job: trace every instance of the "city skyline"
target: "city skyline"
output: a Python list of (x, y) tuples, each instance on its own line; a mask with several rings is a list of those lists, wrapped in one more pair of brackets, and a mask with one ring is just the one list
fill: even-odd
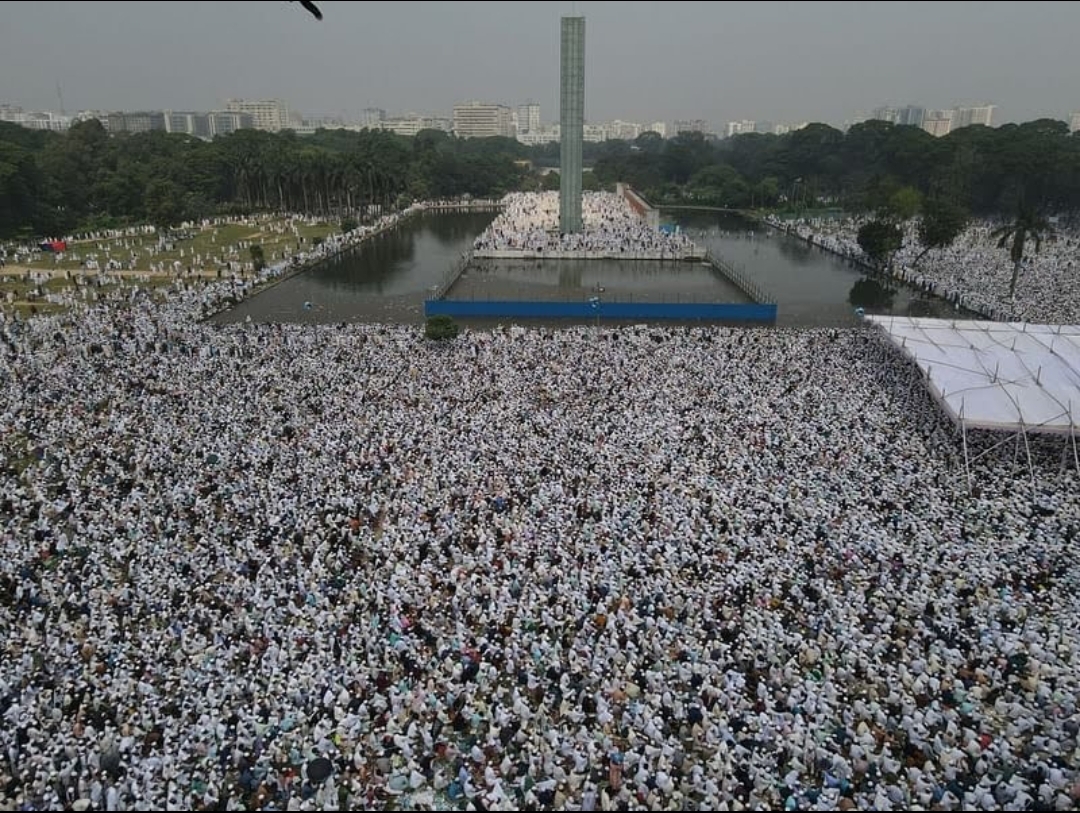
[[(557, 110), (559, 16), (571, 12), (570, 2), (356, 4), (326, 1), (322, 6), (326, 19), (319, 24), (294, 3), (265, 2), (257, 15), (242, 3), (75, 4), (60, 2), (0, 6), (0, 73), (6, 77), (1, 101), (31, 109), (56, 109), (59, 82), (66, 110), (217, 109), (229, 98), (279, 98), (307, 114), (355, 119), (365, 107), (445, 113), (462, 100), (477, 99), (515, 106), (531, 98), (548, 111)], [(731, 120), (843, 122), (885, 104), (919, 104), (931, 108), (995, 103), (997, 124), (1046, 116), (1066, 120), (1080, 105), (1071, 77), (1080, 74), (1080, 58), (1070, 41), (1080, 22), (1080, 7), (1067, 4), (983, 4), (976, 9), (960, 3), (802, 3), (714, 7), (688, 3), (578, 3), (575, 10), (590, 19), (592, 69), (586, 90), (590, 121), (704, 119), (718, 129)]]

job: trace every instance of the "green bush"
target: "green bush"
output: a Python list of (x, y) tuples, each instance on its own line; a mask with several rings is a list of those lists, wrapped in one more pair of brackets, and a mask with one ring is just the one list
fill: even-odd
[(429, 318), (426, 323), (425, 334), (428, 339), (439, 341), (443, 341), (452, 339), (458, 336), (460, 332), (460, 327), (450, 316), (444, 315), (437, 315)]
[(342, 220), (340, 226), (342, 232), (347, 233), (356, 229), (359, 225), (357, 220), (351, 217), (347, 217)]

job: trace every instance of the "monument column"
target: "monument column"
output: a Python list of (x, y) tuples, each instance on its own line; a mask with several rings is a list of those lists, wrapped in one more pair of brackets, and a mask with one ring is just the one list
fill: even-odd
[(582, 154), (584, 119), (584, 101), (585, 19), (582, 15), (561, 18), (560, 166), (560, 209), (559, 224), (561, 233), (576, 233), (582, 231)]

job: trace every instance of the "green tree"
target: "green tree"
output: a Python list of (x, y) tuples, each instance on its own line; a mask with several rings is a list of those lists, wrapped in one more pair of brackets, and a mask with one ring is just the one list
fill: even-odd
[(351, 217), (345, 217), (340, 224), (340, 228), (343, 233), (347, 233), (357, 229), (359, 225), (356, 219)]
[(950, 197), (939, 195), (927, 199), (923, 208), (923, 213), (917, 229), (918, 239), (923, 248), (915, 261), (916, 266), (930, 249), (946, 248), (965, 230), (969, 219), (969, 214), (963, 207)]
[(754, 187), (753, 196), (759, 207), (768, 207), (775, 206), (779, 199), (780, 193), (780, 185), (778, 179), (773, 176), (767, 176)]
[(453, 339), (459, 335), (460, 329), (458, 324), (448, 315), (438, 315), (429, 318), (426, 323), (425, 330), (425, 336), (429, 339), (436, 341), (445, 341)]
[(146, 188), (145, 201), (145, 209), (146, 215), (157, 227), (170, 227), (180, 222), (183, 214), (182, 201), (182, 191), (180, 187), (170, 180), (157, 177), (150, 181)]
[(858, 230), (857, 241), (860, 247), (874, 263), (887, 270), (893, 256), (901, 248), (903, 240), (903, 233), (899, 226), (883, 220), (874, 220), (866, 223)]
[(1025, 252), (1026, 245), (1029, 240), (1034, 242), (1035, 254), (1039, 252), (1043, 239), (1054, 233), (1047, 219), (1030, 206), (1021, 202), (1016, 216), (1013, 222), (999, 228), (990, 235), (998, 239), (998, 247), (1003, 248), (1008, 244), (1013, 267), (1009, 295), (1014, 298), (1015, 291)]
[(266, 266), (264, 250), (260, 244), (252, 244), (249, 249), (250, 256), (256, 272), (261, 272)]
[(38, 204), (37, 197), (39, 193), (40, 185), (33, 154), (20, 146), (0, 141), (0, 237), (10, 237), (19, 234), (21, 230), (31, 225), (35, 221), (34, 212)]
[(896, 191), (889, 199), (887, 207), (887, 212), (901, 222), (905, 222), (918, 214), (922, 204), (922, 196), (918, 190), (910, 186), (905, 186)]

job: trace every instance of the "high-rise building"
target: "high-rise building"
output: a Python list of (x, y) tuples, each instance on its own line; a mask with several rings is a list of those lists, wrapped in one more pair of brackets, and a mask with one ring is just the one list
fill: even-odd
[(243, 129), (255, 129), (255, 123), (254, 116), (249, 113), (240, 113), (228, 111), (214, 111), (207, 114), (210, 132), (210, 136), (225, 135)]
[(870, 117), (873, 120), (885, 121), (894, 124), (899, 123), (900, 113), (898, 109), (890, 106), (883, 106), (873, 110)]
[(1080, 111), (1072, 113), (1069, 123), (1069, 129), (1070, 133), (1074, 133), (1080, 131)]
[(641, 126), (637, 123), (618, 120), (613, 120), (606, 125), (606, 136), (608, 139), (632, 141), (636, 139), (640, 134), (642, 130)]
[(446, 118), (427, 116), (422, 116), (410, 113), (404, 116), (385, 118), (378, 127), (383, 130), (392, 132), (404, 136), (415, 136), (423, 130), (437, 130), (449, 133), (452, 129), (452, 121)]
[(583, 141), (591, 143), (600, 143), (606, 141), (608, 137), (608, 126), (600, 124), (585, 124), (583, 127)]
[(882, 106), (873, 110), (870, 119), (885, 121), (897, 125), (921, 127), (925, 116), (925, 108), (915, 105), (909, 105), (902, 107)]
[(386, 110), (379, 108), (366, 108), (361, 112), (360, 121), (361, 128), (374, 129), (379, 129), (381, 124), (387, 117)]
[(219, 135), (225, 135), (241, 129), (254, 129), (254, 119), (251, 114), (223, 111), (193, 112), (163, 111), (164, 130), (171, 133), (182, 133), (204, 139), (210, 139)]
[(561, 18), (560, 120), (561, 134), (560, 165), (560, 232), (565, 233), (579, 233), (582, 229), (582, 185), (585, 96), (585, 19), (582, 15)]
[(932, 136), (939, 137), (949, 134), (953, 127), (953, 122), (954, 114), (952, 110), (931, 110), (926, 113), (921, 127)]
[(531, 146), (546, 144), (551, 143), (556, 143), (560, 141), (560, 125), (557, 123), (549, 127), (541, 127), (531, 132), (517, 134), (517, 140), (521, 143)]
[(926, 110), (922, 107), (913, 105), (909, 105), (897, 111), (899, 112), (897, 124), (907, 126), (922, 127)]
[(210, 138), (211, 134), (208, 113), (182, 112), (167, 110), (164, 113), (165, 132), (191, 135), (203, 138)]
[(684, 133), (697, 133), (708, 134), (710, 131), (708, 123), (704, 120), (696, 119), (698, 120), (677, 120), (675, 123), (675, 129), (676, 135)]
[(730, 138), (737, 135), (756, 132), (757, 126), (757, 122), (753, 120), (743, 120), (741, 121), (732, 121), (727, 123), (725, 130), (725, 135)]
[(139, 112), (112, 112), (108, 114), (106, 126), (110, 134), (123, 133), (137, 133), (155, 131), (166, 131), (165, 113), (161, 111), (141, 111)]
[(473, 101), (462, 104), (453, 107), (453, 133), (460, 138), (481, 138), (497, 136), (511, 138), (515, 136), (512, 119), (512, 111), (508, 106), (497, 104)]
[(226, 106), (226, 112), (251, 114), (256, 129), (274, 132), (290, 128), (291, 124), (288, 107), (284, 102), (277, 100), (246, 101), (242, 99), (229, 99)]
[(51, 112), (41, 112), (25, 111), (20, 106), (6, 105), (0, 105), (0, 121), (17, 124), (29, 129), (53, 131), (62, 131), (68, 129), (72, 122), (71, 117)]
[(644, 128), (643, 132), (652, 132), (657, 134), (666, 139), (669, 135), (669, 127), (667, 122), (658, 121), (649, 125)]
[(538, 131), (541, 125), (540, 120), (540, 105), (531, 101), (517, 107), (517, 133), (528, 133)]
[(969, 107), (958, 107), (954, 109), (952, 129), (958, 129), (969, 126), (976, 125), (992, 126), (993, 111), (997, 108), (994, 104)]

